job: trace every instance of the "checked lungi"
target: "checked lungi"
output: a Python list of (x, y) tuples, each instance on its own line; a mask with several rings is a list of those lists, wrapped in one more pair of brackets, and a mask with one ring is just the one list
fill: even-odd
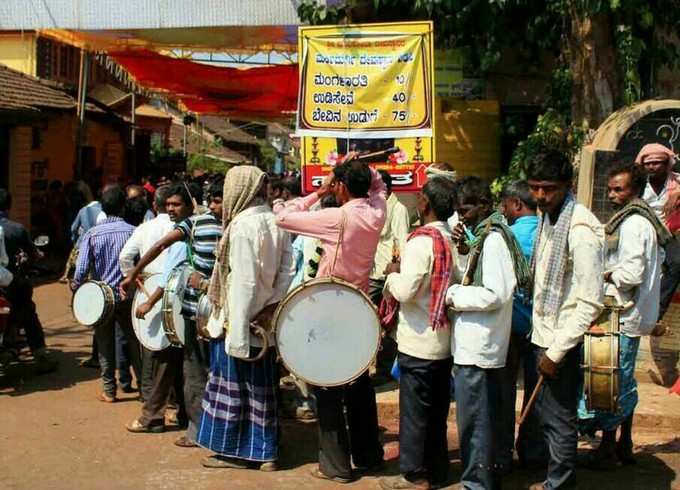
[[(202, 405), (203, 411), (197, 439), (198, 444), (221, 455), (255, 462), (275, 461), (278, 457), (278, 426), (276, 390), (278, 386), (278, 377), (275, 351), (271, 350), (260, 360), (256, 362), (243, 361), (228, 355), (225, 351), (224, 341), (211, 341), (211, 367)], [(258, 351), (251, 348), (251, 358)]]

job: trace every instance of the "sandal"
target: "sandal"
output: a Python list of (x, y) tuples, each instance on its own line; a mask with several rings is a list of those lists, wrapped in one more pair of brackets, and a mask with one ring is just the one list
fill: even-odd
[(184, 448), (191, 448), (198, 447), (198, 445), (187, 437), (188, 436), (182, 436), (180, 437), (174, 441), (174, 445)]
[(324, 474), (318, 467), (310, 472), (312, 477), (322, 480), (332, 481), (338, 483), (343, 484), (347, 484), (355, 481), (355, 478), (345, 478), (337, 476), (333, 477)]
[(127, 430), (132, 433), (160, 433), (164, 432), (164, 425), (155, 425), (147, 426), (142, 424), (139, 420), (140, 419), (136, 419), (129, 424), (125, 426)]

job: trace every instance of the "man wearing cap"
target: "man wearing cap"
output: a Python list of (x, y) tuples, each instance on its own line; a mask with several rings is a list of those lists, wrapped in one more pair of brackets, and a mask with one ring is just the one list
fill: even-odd
[(644, 145), (637, 156), (635, 163), (644, 167), (647, 174), (647, 183), (643, 192), (643, 198), (655, 212), (657, 216), (668, 225), (673, 215), (675, 198), (680, 192), (680, 174), (672, 171), (676, 158), (675, 153), (664, 145), (657, 143)]

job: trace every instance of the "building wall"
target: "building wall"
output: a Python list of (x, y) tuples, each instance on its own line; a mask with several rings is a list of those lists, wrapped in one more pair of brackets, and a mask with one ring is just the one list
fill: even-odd
[(31, 127), (25, 126), (20, 126), (9, 129), (9, 160), (10, 164), (9, 173), (9, 188), (13, 200), (10, 215), (12, 219), (21, 223), (27, 227), (30, 227), (31, 208), (31, 163), (32, 159), (31, 144)]
[(0, 63), (7, 65), (11, 68), (29, 75), (36, 76), (36, 36), (32, 33), (0, 33)]
[(460, 175), (475, 175), (487, 179), (492, 179), (499, 176), (501, 170), (500, 155), (500, 106), (497, 100), (477, 100), (469, 101), (437, 97), (435, 105), (436, 123), (436, 139), (437, 161), (449, 163)]

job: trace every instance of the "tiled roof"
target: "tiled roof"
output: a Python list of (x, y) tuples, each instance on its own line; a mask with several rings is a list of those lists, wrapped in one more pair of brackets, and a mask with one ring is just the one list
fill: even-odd
[(225, 117), (213, 116), (201, 116), (199, 119), (200, 123), (209, 131), (219, 137), (224, 141), (228, 143), (230, 142), (257, 145), (257, 139), (252, 135), (232, 124)]
[[(247, 158), (239, 153), (220, 145), (219, 146), (205, 138), (201, 141), (198, 133), (192, 131), (191, 128), (187, 128), (188, 132), (187, 139), (187, 154), (196, 154), (204, 151), (207, 156), (230, 163), (242, 163), (250, 161)], [(174, 122), (171, 127), (169, 145), (173, 149), (181, 151), (183, 147), (183, 126)]]
[(60, 110), (73, 109), (76, 105), (75, 99), (63, 91), (51, 87), (38, 79), (14, 70), (0, 63), (0, 110), (32, 111), (43, 109), (56, 109)]

